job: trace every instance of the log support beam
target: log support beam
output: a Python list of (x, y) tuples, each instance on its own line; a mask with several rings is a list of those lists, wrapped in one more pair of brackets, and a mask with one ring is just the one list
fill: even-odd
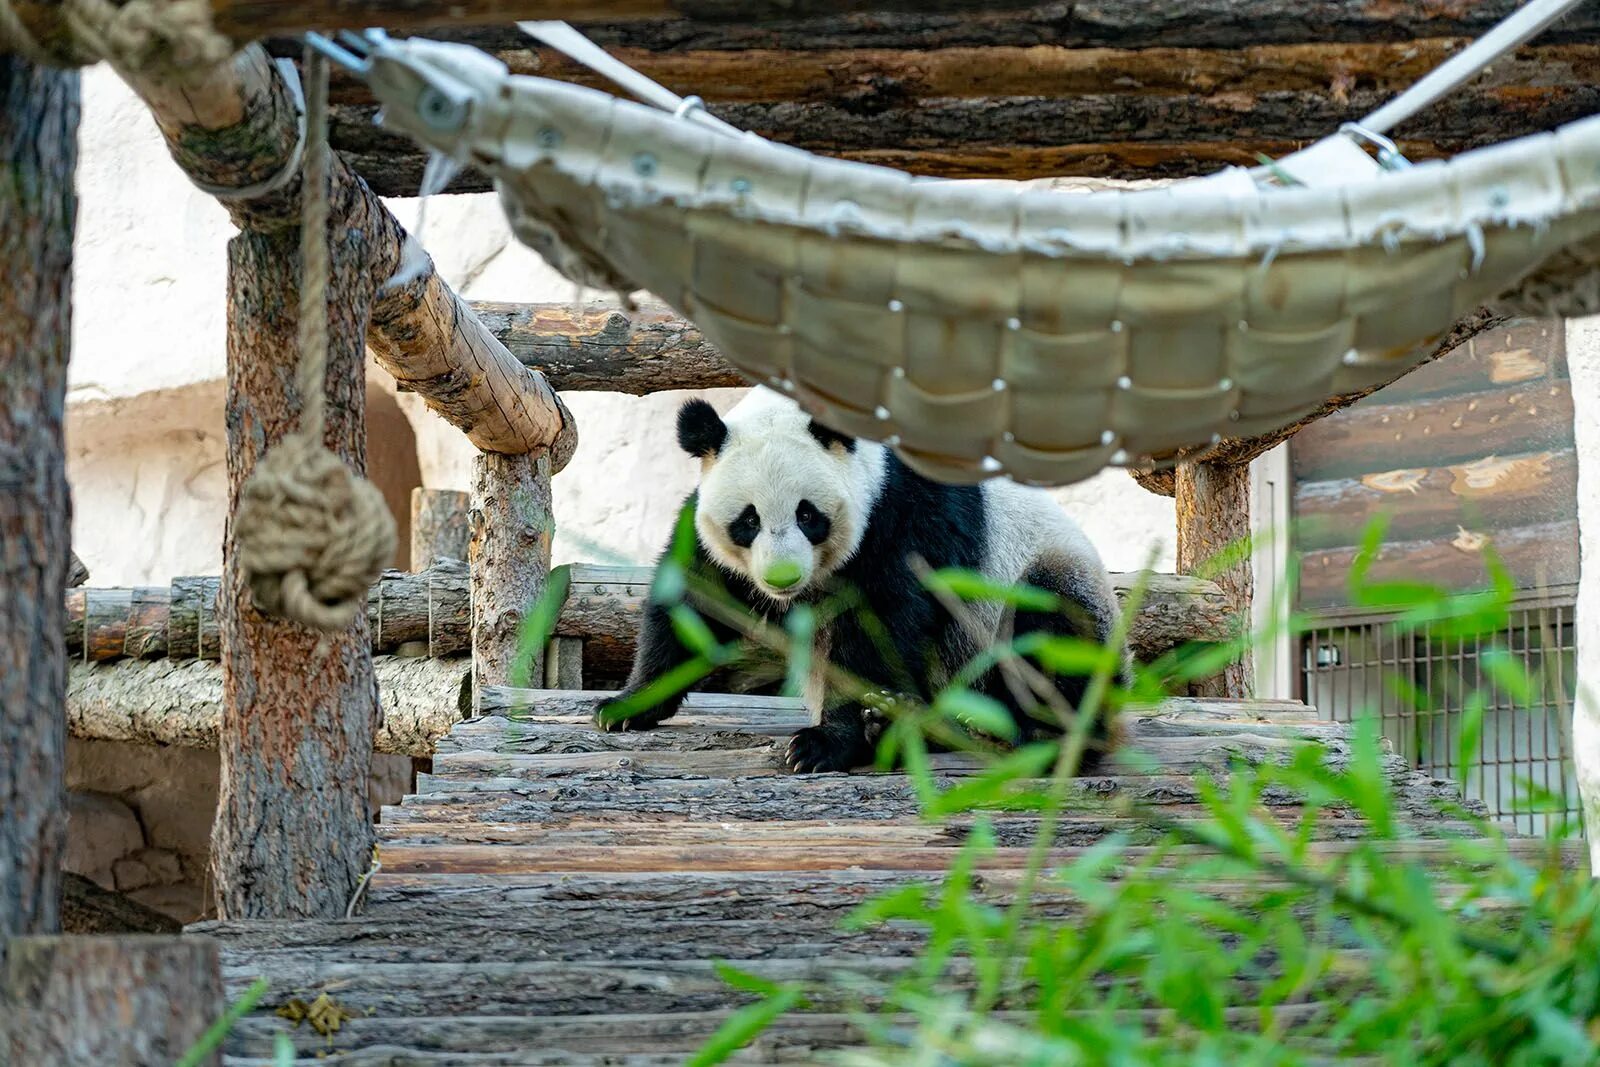
[[(1250, 467), (1199, 462), (1182, 464), (1176, 469), (1177, 565), (1179, 573), (1208, 578), (1218, 583), (1227, 599), (1233, 627), (1238, 633), (1249, 634), (1253, 588), (1253, 574), (1248, 546), (1250, 535)], [(1253, 696), (1253, 654), (1248, 648), (1220, 674), (1193, 684), (1192, 696), (1246, 698)]]
[[(70, 567), (70, 501), (65, 469), (63, 426), (71, 318), (71, 274), (76, 203), (74, 189), (80, 88), (77, 73), (46, 70), (0, 55), (0, 473), (0, 960), (9, 936), (56, 933), (60, 920), (60, 872), (66, 829), (64, 783), (64, 595)], [(8, 1062), (60, 1062), (35, 1049)], [(92, 1016), (77, 1024), (94, 1029)], [(0, 1002), (0, 1019), (9, 1012)]]
[[(200, 936), (76, 936), (18, 938), (11, 941), (0, 969), (0, 1004), (6, 1013), (0, 1031), (0, 1062), (11, 1064), (92, 1064), (96, 1067), (147, 1067), (178, 1062), (225, 1011), (217, 942)], [(221, 1064), (220, 1052), (192, 1062), (208, 1067)]]
[(471, 575), (473, 678), (475, 694), (485, 685), (536, 684), (545, 677), (542, 647), (523, 648), (523, 622), (545, 592), (549, 577), (553, 531), (550, 459), (543, 455), (504, 456), (485, 453), (474, 458), (471, 496), (469, 562)]
[(469, 498), (467, 493), (454, 490), (429, 489), (420, 487), (412, 489), (411, 504), (411, 524), (410, 569), (414, 572), (421, 572), (434, 566), (444, 559), (463, 561), (467, 560), (470, 532), (467, 521)]

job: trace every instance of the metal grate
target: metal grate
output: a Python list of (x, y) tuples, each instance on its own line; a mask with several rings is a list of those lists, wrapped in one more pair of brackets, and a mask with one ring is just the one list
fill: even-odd
[[(1574, 608), (1570, 600), (1514, 609), (1504, 631), (1465, 639), (1437, 636), (1430, 627), (1403, 634), (1381, 617), (1326, 619), (1303, 635), (1301, 649), (1302, 697), (1330, 720), (1348, 722), (1361, 713), (1376, 713), (1395, 752), (1407, 756), (1417, 768), (1442, 778), (1459, 777), (1464, 711), (1476, 693), (1484, 702), (1482, 732), (1466, 758), (1466, 796), (1482, 800), (1496, 819), (1522, 833), (1541, 834), (1563, 816), (1576, 824), (1580, 811), (1571, 755), (1570, 712), (1576, 688)], [(1529, 678), (1531, 692), (1517, 693), (1495, 683), (1483, 653), (1494, 648), (1504, 649)], [(1552, 799), (1533, 805), (1528, 783)]]

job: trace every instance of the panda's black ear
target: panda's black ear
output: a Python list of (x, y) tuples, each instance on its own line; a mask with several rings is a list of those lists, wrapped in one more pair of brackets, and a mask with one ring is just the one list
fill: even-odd
[(703, 399), (696, 398), (685, 403), (679, 411), (677, 421), (677, 440), (684, 451), (698, 459), (713, 455), (719, 451), (727, 437), (727, 427), (711, 404)]
[(808, 425), (808, 432), (826, 449), (836, 443), (840, 445), (848, 452), (854, 452), (856, 445), (856, 438), (836, 431), (812, 419)]

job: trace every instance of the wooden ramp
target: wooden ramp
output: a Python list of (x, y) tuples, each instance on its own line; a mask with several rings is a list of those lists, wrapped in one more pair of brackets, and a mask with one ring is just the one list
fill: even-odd
[[(908, 780), (897, 774), (790, 776), (775, 770), (776, 745), (806, 721), (804, 711), (789, 701), (696, 694), (678, 718), (653, 733), (605, 734), (588, 726), (596, 694), (500, 690), (483, 694), (502, 713), (458, 724), (413, 795), (381, 816), (382, 869), (359, 918), (330, 922), (202, 924), (194, 929), (223, 939), (225, 980), (234, 996), (260, 976), (272, 985), (258, 1012), (239, 1023), (227, 1046), (228, 1064), (270, 1064), (275, 1032), (291, 1028), (272, 1009), (326, 993), (353, 1016), (325, 1037), (303, 1024), (291, 1030), (301, 1054), (329, 1064), (394, 1065), (680, 1064), (746, 997), (722, 982), (712, 961), (722, 960), (772, 979), (819, 977), (838, 969), (888, 978), (909, 967), (920, 938), (903, 926), (849, 933), (839, 926), (844, 914), (881, 889), (938, 876), (962, 842), (970, 821), (921, 822)], [(1305, 738), (1325, 743), (1336, 762), (1346, 750), (1343, 730), (1295, 703), (1177, 700), (1131, 719), (1131, 752), (1114, 775), (1080, 779), (1055, 844), (1062, 861), (1118, 830), (1156, 835), (1112, 810), (1118, 796), (1160, 805), (1175, 819), (1198, 814), (1195, 772), (1277, 757)], [(785, 1017), (736, 1062), (812, 1062), (817, 1051), (857, 1041), (841, 1005), (822, 1004), (808, 1014)], [(1425, 854), (1468, 828), (1439, 818), (1435, 806), (1455, 791), (1390, 757), (1387, 770), (1419, 839), (1402, 850)], [(980, 874), (986, 891), (1003, 899), (1018, 880), (1037, 820), (1023, 812), (993, 816), (1000, 844)], [(1360, 827), (1331, 813), (1321, 822), (1319, 848), (1338, 851)], [(940, 775), (952, 782), (975, 769), (969, 757), (938, 756)], [(1045, 893), (1039, 907), (1063, 917), (1074, 912), (1072, 899)]]

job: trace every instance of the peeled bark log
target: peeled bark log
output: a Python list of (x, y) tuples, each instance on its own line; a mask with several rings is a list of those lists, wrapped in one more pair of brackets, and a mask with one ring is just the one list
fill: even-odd
[(724, 360), (704, 338), (697, 326), (660, 304), (646, 303), (633, 313), (606, 307), (576, 309), (566, 304), (527, 304), (476, 302), (473, 311), (519, 361), (540, 371), (557, 390), (597, 390), (643, 395), (659, 391), (749, 386), (750, 382)]
[[(236, 517), (242, 487), (267, 449), (298, 426), (303, 401), (293, 387), (298, 356), (296, 312), (301, 281), (298, 233), (245, 231), (228, 242), (228, 466), (230, 501), (221, 596), (224, 707), (221, 732), (221, 785), (212, 856), (220, 915), (232, 918), (340, 916), (371, 859), (372, 837), (367, 791), (379, 707), (366, 616), (361, 615), (339, 635), (322, 634), (257, 612), (239, 563)], [(357, 472), (365, 469), (365, 392), (363, 335), (376, 284), (370, 262), (380, 253), (365, 191), (346, 181), (334, 184), (330, 197), (331, 238), (328, 302), (327, 445)]]
[(157, 934), (178, 935), (184, 928), (181, 923), (160, 912), (155, 911), (122, 894), (105, 889), (86, 877), (70, 872), (63, 872), (62, 926), (64, 933), (80, 935)]
[(503, 456), (484, 454), (474, 458), (469, 556), (472, 579), (472, 632), (474, 693), (484, 685), (533, 684), (543, 677), (543, 647), (522, 648), (522, 624), (544, 594), (549, 576), (553, 525), (549, 459), (543, 456)]
[(70, 562), (70, 497), (65, 473), (63, 423), (71, 318), (70, 288), (76, 203), (74, 192), (79, 96), (78, 75), (38, 69), (20, 60), (0, 57), (0, 466), (0, 774), (0, 958), (5, 937), (59, 929), (60, 870), (66, 827), (63, 780), (65, 655), (63, 599)]
[[(1179, 465), (1176, 476), (1177, 540), (1177, 567), (1182, 574), (1204, 574), (1221, 587), (1229, 602), (1234, 623), (1240, 633), (1249, 633), (1254, 575), (1247, 547), (1250, 534), (1250, 472), (1248, 466), (1225, 466), (1204, 462)], [(1193, 684), (1194, 696), (1244, 698), (1254, 695), (1253, 652), (1247, 645), (1241, 656), (1220, 674)], [(1236, 552), (1240, 557), (1229, 566), (1217, 568), (1219, 553)]]
[[(220, 654), (216, 609), (220, 577), (177, 577), (168, 589), (77, 589), (67, 595), (65, 631), (68, 657), (84, 662), (107, 662), (125, 658), (218, 659)], [(387, 570), (368, 591), (367, 615), (373, 652), (394, 652), (406, 645), (424, 643), (430, 656), (440, 657), (462, 652), (470, 646), (470, 607), (467, 567), (463, 560), (445, 559), (419, 573)], [(459, 519), (464, 529), (466, 512), (463, 508)]]
[[(177, 1062), (225, 1011), (217, 944), (207, 937), (27, 937), (11, 941), (0, 977), (0, 1002), (9, 1006), (0, 1049), (6, 1063), (146, 1067)], [(197, 1062), (207, 1065), (221, 1064), (216, 1052)]]
[[(439, 277), (429, 261), (412, 281), (377, 292), (363, 327), (377, 361), (483, 450), (515, 454), (549, 448), (558, 471), (576, 448), (576, 431), (570, 415), (544, 379), (515, 360)], [(296, 109), (287, 85), (261, 48), (251, 46), (214, 71), (197, 73), (181, 84), (130, 76), (130, 83), (152, 109), (177, 163), (192, 179), (209, 187), (240, 188), (270, 179), (290, 161), (297, 136)], [(336, 157), (332, 166), (332, 225), (335, 232), (360, 229), (365, 247), (364, 269), (373, 284), (391, 277), (400, 264), (405, 233), (398, 221), (355, 173)], [(292, 228), (298, 217), (300, 181), (295, 175), (276, 192), (255, 199), (223, 201), (237, 225), (272, 233)]]
[(466, 560), (470, 533), (467, 522), (469, 498), (467, 493), (453, 490), (428, 489), (419, 487), (411, 491), (411, 528), (410, 569), (415, 572), (432, 567), (441, 559)]
[[(223, 670), (216, 662), (166, 660), (146, 663), (76, 664), (69, 671), (65, 705), (68, 730), (74, 738), (209, 749), (216, 747), (223, 703)], [(471, 667), (464, 657), (445, 659), (380, 657), (373, 660), (381, 703), (382, 724), (372, 738), (373, 751), (423, 757), (431, 756), (436, 745), (463, 716), (457, 700)]]

